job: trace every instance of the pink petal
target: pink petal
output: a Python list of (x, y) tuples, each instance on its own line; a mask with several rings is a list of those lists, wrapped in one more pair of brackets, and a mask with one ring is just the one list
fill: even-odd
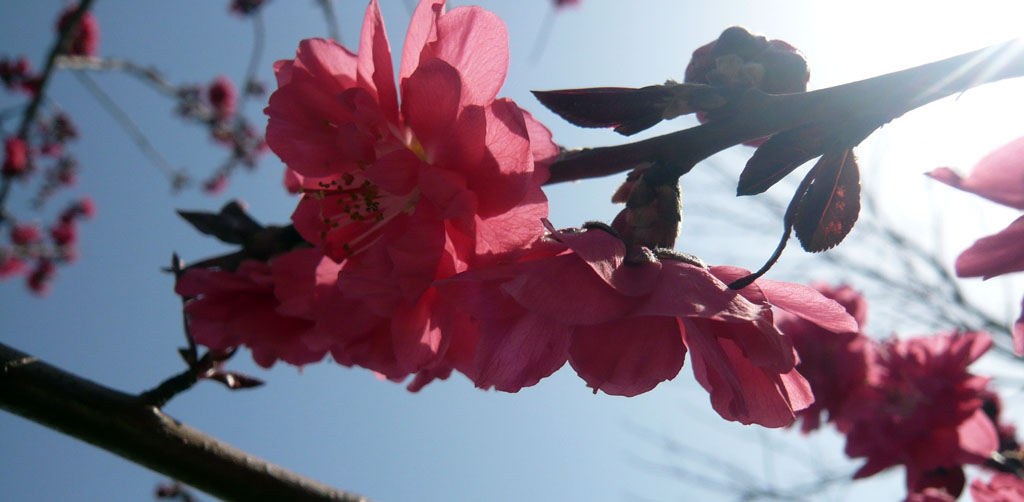
[(1024, 215), (1001, 231), (993, 235), (979, 239), (970, 247), (959, 255), (955, 264), (957, 275), (961, 277), (972, 277), (981, 276), (985, 279), (1004, 274), (1024, 270)]
[(600, 390), (610, 395), (633, 396), (649, 391), (661, 382), (673, 379), (683, 366), (686, 350), (678, 322), (675, 318), (663, 317), (634, 317), (591, 326), (581, 326), (574, 329), (569, 350), (569, 362), (579, 375), (596, 392)]
[(939, 168), (927, 174), (931, 177), (962, 190), (967, 191), (1001, 204), (1024, 210), (1024, 137), (1020, 137), (993, 151), (980, 160), (966, 178), (960, 176), (948, 168)]
[(497, 15), (478, 7), (458, 7), (440, 18), (437, 23), (437, 41), (429, 46), (420, 58), (428, 54), (446, 61), (457, 69), (464, 83), (462, 90), (464, 104), (486, 105), (495, 98), (505, 79), (509, 61), (509, 47), (507, 30), (504, 24)]
[(290, 82), (294, 65), (294, 60), (278, 60), (273, 63), (273, 68), (278, 87), (282, 87)]
[(527, 110), (522, 110), (524, 118), (529, 134), (535, 167), (536, 171), (541, 171), (545, 174), (539, 181), (540, 184), (547, 180), (547, 168), (556, 158), (560, 154), (558, 146), (554, 143), (552, 134), (548, 128), (538, 121)]
[(319, 245), (323, 243), (327, 227), (320, 215), (320, 202), (313, 197), (308, 195), (303, 195), (292, 214), (291, 219), (297, 232), (307, 241), (315, 245)]
[(640, 299), (619, 294), (599, 277), (587, 264), (574, 255), (570, 254), (535, 261), (530, 270), (503, 284), (502, 288), (527, 309), (569, 325), (602, 323), (624, 316), (636, 306)]
[(407, 195), (416, 187), (419, 170), (426, 165), (414, 153), (407, 149), (399, 149), (386, 154), (379, 158), (365, 170), (366, 178), (385, 191), (394, 195)]
[(547, 200), (542, 190), (538, 187), (530, 192), (520, 204), (509, 211), (490, 218), (475, 217), (475, 227), (472, 231), (475, 237), (475, 247), (476, 261), (483, 257), (483, 262), (493, 262), (503, 256), (512, 255), (520, 252), (546, 233), (541, 221), (548, 216), (548, 207)]
[(405, 373), (414, 373), (426, 367), (443, 353), (444, 339), (436, 319), (432, 316), (434, 303), (437, 295), (435, 290), (430, 289), (420, 296), (415, 305), (399, 307), (393, 315), (391, 325), (392, 342), (394, 349), (396, 362), (401, 371)]
[(645, 304), (638, 308), (634, 315), (662, 315), (682, 318), (687, 317), (701, 317), (735, 321), (752, 321), (762, 318), (766, 313), (765, 309), (752, 303), (737, 292), (729, 289), (726, 285), (707, 270), (690, 264), (672, 260), (663, 260), (661, 277)]
[(358, 85), (372, 92), (377, 99), (386, 117), (394, 123), (398, 123), (398, 100), (394, 77), (390, 48), (377, 0), (371, 0), (364, 17), (357, 64)]
[(567, 360), (571, 331), (569, 327), (545, 316), (522, 310), (520, 314), (506, 320), (482, 322), (474, 365), (474, 380), (477, 386), (483, 388), (493, 387), (500, 391), (517, 392), (522, 388), (534, 385), (560, 368)]
[(742, 351), (744, 356), (755, 366), (772, 370), (779, 373), (784, 373), (793, 369), (796, 363), (793, 346), (790, 339), (786, 337), (767, 320), (761, 320), (756, 322), (717, 322), (713, 324), (714, 335), (719, 338), (727, 338), (733, 341)]
[[(764, 279), (760, 279), (743, 290), (745, 296), (751, 290), (750, 294), (755, 294), (752, 301), (761, 296), (770, 304), (794, 314), (827, 330), (837, 333), (858, 332), (859, 328), (856, 321), (841, 304), (825, 296), (813, 288), (798, 284)], [(717, 266), (711, 269), (713, 274), (724, 282), (728, 283), (748, 275), (749, 271), (737, 267)]]
[(321, 261), (325, 258), (322, 252), (314, 248), (309, 248), (292, 251), (277, 257), (270, 264), (274, 285), (274, 294), (280, 303), (276, 310), (283, 315), (298, 317), (313, 318), (312, 307), (311, 303), (317, 278), (316, 271)]
[(476, 194), (467, 188), (465, 178), (459, 173), (428, 165), (419, 170), (419, 187), (424, 200), (429, 202), (437, 210), (439, 219), (460, 219), (469, 222), (476, 213), (478, 201)]
[(435, 158), (440, 144), (444, 143), (450, 134), (460, 109), (460, 98), (462, 82), (457, 71), (447, 63), (438, 59), (428, 59), (421, 64), (413, 74), (402, 82), (402, 113), (407, 125), (421, 144), (429, 162)]
[(627, 296), (639, 296), (649, 294), (658, 282), (663, 268), (659, 262), (625, 265), (626, 247), (622, 240), (605, 231), (593, 230), (578, 232), (565, 230), (553, 233), (553, 237), (568, 246), (579, 257), (584, 260), (603, 281), (620, 293)]
[(444, 14), (445, 0), (429, 0), (420, 2), (414, 12), (407, 31), (404, 43), (399, 78), (403, 80), (412, 75), (419, 65), (422, 51), (427, 44), (437, 40), (436, 22)]
[(710, 394), (713, 407), (723, 418), (749, 425), (755, 423), (768, 427), (783, 427), (791, 424), (795, 421), (794, 408), (805, 407), (812, 401), (809, 385), (795, 370), (787, 373), (785, 380), (781, 374), (769, 372), (752, 365), (735, 343), (728, 339), (716, 338), (712, 333), (714, 321), (699, 319), (684, 319), (686, 345), (690, 351), (695, 377)]
[(529, 189), (537, 184), (533, 174), (532, 154), (528, 130), (521, 111), (515, 103), (507, 99), (498, 99), (486, 107), (486, 146), (487, 152), (482, 163), (474, 168), (468, 180), (482, 201), (480, 211), (482, 216), (491, 216), (505, 211), (517, 204)]
[(279, 88), (283, 86), (280, 81), (285, 78), (290, 82), (298, 79), (312, 83), (326, 92), (336, 94), (355, 86), (357, 71), (357, 56), (334, 40), (314, 38), (301, 41), (296, 54), (296, 59), (289, 70), (287, 63), (280, 69), (284, 72), (279, 78)]
[(350, 113), (335, 96), (330, 95), (317, 85), (301, 82), (293, 82), (272, 94), (265, 112), (268, 116), (266, 139), (268, 146), (291, 168), (303, 176), (324, 177), (358, 167), (345, 157), (345, 152), (336, 146), (338, 125), (348, 123), (352, 117)]
[(999, 448), (998, 432), (991, 420), (980, 407), (968, 418), (957, 427), (957, 434), (959, 438), (959, 446), (969, 456), (959, 459), (965, 463), (979, 463), (988, 458)]

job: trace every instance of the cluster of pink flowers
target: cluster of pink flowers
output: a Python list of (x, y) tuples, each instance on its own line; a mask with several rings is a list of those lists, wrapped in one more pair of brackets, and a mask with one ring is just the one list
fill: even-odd
[[(931, 177), (956, 188), (969, 192), (1003, 205), (1024, 211), (1024, 137), (1015, 140), (990, 153), (978, 163), (966, 178), (947, 168), (940, 168), (928, 173)], [(955, 264), (957, 275), (961, 277), (981, 277), (985, 279), (1014, 272), (1024, 271), (1024, 216), (1020, 216), (1001, 232), (980, 239), (958, 257)], [(1022, 314), (1013, 327), (1014, 348), (1016, 355), (1024, 355), (1024, 300), (1022, 300)]]
[[(11, 135), (4, 139), (3, 163), (0, 171), (5, 185), (14, 182), (29, 183), (38, 169), (43, 171), (42, 179), (31, 203), (36, 209), (40, 208), (61, 189), (69, 188), (77, 182), (78, 163), (67, 149), (67, 145), (79, 136), (77, 129), (69, 116), (58, 110), (41, 112), (24, 128), (25, 136)], [(77, 258), (78, 220), (94, 216), (96, 206), (87, 195), (67, 205), (48, 230), (48, 239), (44, 239), (39, 224), (19, 222), (13, 211), (6, 211), (0, 222), (9, 226), (8, 243), (0, 243), (0, 280), (25, 274), (29, 290), (40, 295), (48, 293), (58, 265), (72, 262)], [(29, 99), (36, 99), (43, 76), (32, 71), (27, 58), (21, 57), (13, 61), (5, 59), (0, 62), (0, 77), (9, 91), (27, 91)], [(66, 54), (80, 56), (96, 55), (99, 33), (98, 21), (91, 13), (85, 11), (69, 38)], [(64, 31), (77, 5), (66, 7), (59, 15), (56, 26), (58, 33)]]
[[(1013, 428), (999, 423), (998, 398), (987, 387), (989, 380), (969, 372), (967, 367), (989, 349), (992, 343), (987, 334), (950, 332), (901, 340), (895, 338), (876, 343), (858, 331), (831, 336), (804, 320), (783, 312), (778, 319), (779, 328), (792, 338), (800, 359), (797, 370), (807, 378), (816, 399), (815, 404), (800, 413), (804, 432), (820, 427), (822, 413), (827, 413), (829, 422), (847, 437), (846, 454), (854, 458), (863, 457), (866, 461), (854, 478), (868, 477), (892, 466), (903, 465), (906, 469), (907, 486), (911, 501), (953, 501), (965, 487), (963, 465), (984, 465), (998, 469), (1002, 467), (992, 460), (994, 453), (1020, 452)], [(839, 301), (857, 320), (863, 330), (867, 312), (866, 302), (858, 293), (846, 286), (835, 289), (819, 285), (824, 294)]]
[(807, 381), (795, 370), (797, 360), (791, 341), (774, 326), (774, 305), (831, 333), (856, 332), (856, 323), (840, 305), (806, 286), (763, 280), (737, 292), (725, 285), (749, 273), (733, 267), (707, 267), (688, 256), (626, 244), (608, 225), (592, 224), (581, 230), (556, 230), (542, 223), (548, 208), (541, 186), (548, 176), (546, 165), (559, 152), (548, 130), (512, 101), (497, 97), (508, 67), (508, 38), (503, 24), (494, 14), (472, 6), (445, 12), (443, 0), (422, 0), (407, 33), (396, 87), (389, 45), (376, 0), (367, 9), (358, 55), (330, 40), (312, 39), (301, 42), (295, 59), (276, 63), (278, 89), (269, 99), (267, 144), (287, 164), (286, 185), (303, 195), (292, 217), (296, 231), (313, 246), (279, 255), (268, 262), (246, 261), (235, 270), (190, 270), (178, 283), (177, 292), (192, 299), (186, 307), (195, 340), (214, 349), (249, 346), (258, 364), (268, 366), (279, 360), (298, 365), (318, 361), (329, 353), (339, 364), (365, 367), (397, 382), (412, 376), (411, 391), (458, 370), (480, 387), (512, 392), (535, 384), (568, 362), (591, 389), (631, 397), (677, 376), (689, 351), (695, 377), (710, 392), (712, 406), (726, 419), (775, 427), (786, 426), (813, 401)]
[[(176, 113), (183, 118), (201, 124), (209, 130), (210, 136), (216, 143), (230, 150), (231, 156), (223, 165), (204, 181), (202, 187), (205, 192), (212, 195), (220, 194), (226, 187), (229, 176), (239, 166), (249, 169), (255, 168), (259, 157), (267, 151), (267, 144), (251, 122), (243, 115), (238, 113), (239, 93), (231, 80), (223, 74), (206, 85), (187, 85), (179, 87), (177, 95)], [(258, 85), (248, 84), (244, 90), (247, 94), (256, 95), (263, 92)], [(176, 181), (176, 188), (181, 188), (187, 183), (187, 179), (182, 178)]]

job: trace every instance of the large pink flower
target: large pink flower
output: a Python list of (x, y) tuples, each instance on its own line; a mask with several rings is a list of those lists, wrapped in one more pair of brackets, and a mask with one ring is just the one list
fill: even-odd
[[(1016, 209), (1024, 210), (1024, 137), (1015, 140), (990, 153), (978, 163), (966, 178), (947, 168), (939, 168), (927, 174), (933, 178), (960, 189)], [(956, 263), (957, 275), (961, 277), (982, 277), (986, 279), (1000, 275), (1024, 270), (1024, 215), (1003, 230), (993, 235), (979, 239), (958, 257)], [(1013, 327), (1015, 354), (1024, 356), (1024, 303), (1022, 303), (1022, 314)]]
[[(906, 466), (908, 487), (913, 492), (929, 487), (956, 485), (956, 475), (964, 464), (980, 464), (998, 448), (997, 429), (982, 408), (988, 379), (970, 374), (966, 368), (992, 345), (991, 339), (984, 333), (958, 333), (954, 332), (904, 340), (891, 339), (880, 345), (874, 354), (866, 385), (850, 398), (841, 419), (848, 424), (846, 452), (850, 457), (866, 457), (867, 461), (856, 474), (855, 479), (869, 476), (891, 466), (902, 464)], [(963, 484), (961, 472), (958, 478), (961, 489)]]
[(441, 377), (449, 371), (448, 348), (471, 345), (463, 320), (432, 288), (431, 283), (471, 267), (486, 266), (512, 257), (544, 232), (540, 222), (548, 210), (540, 185), (548, 175), (544, 164), (558, 153), (547, 130), (510, 100), (495, 98), (505, 78), (509, 58), (506, 28), (494, 14), (475, 7), (458, 8), (444, 14), (444, 0), (423, 0), (415, 12), (406, 39), (396, 87), (390, 49), (377, 3), (373, 0), (366, 11), (358, 56), (330, 40), (312, 39), (301, 42), (295, 59), (275, 64), (279, 89), (269, 98), (267, 144), (287, 164), (289, 183), (300, 186), (304, 195), (291, 219), (302, 236), (341, 263), (337, 283), (359, 324), (373, 327), (358, 335), (342, 332), (330, 350), (339, 363), (366, 366), (396, 380), (420, 370)]
[(726, 419), (775, 427), (792, 424), (795, 410), (806, 407), (812, 400), (806, 381), (793, 369), (796, 361), (790, 341), (774, 327), (770, 305), (779, 306), (836, 332), (855, 330), (857, 325), (837, 304), (804, 286), (763, 280), (741, 291), (730, 290), (725, 284), (749, 272), (731, 267), (703, 268), (663, 253), (660, 260), (644, 248), (628, 259), (625, 243), (604, 229), (583, 231), (564, 230), (553, 233), (533, 249), (534, 255), (515, 263), (467, 272), (441, 283), (441, 293), (449, 295), (479, 324), (479, 336), (473, 361), (463, 371), (481, 387), (513, 392), (547, 377), (568, 361), (589, 387), (616, 395), (632, 396), (650, 390), (660, 382), (674, 378), (683, 365), (687, 349), (691, 354), (694, 374), (711, 395), (712, 406)]
[[(872, 341), (858, 331), (834, 333), (787, 312), (780, 312), (776, 318), (776, 325), (792, 340), (800, 360), (797, 369), (808, 381), (815, 397), (815, 402), (797, 415), (803, 419), (802, 432), (809, 432), (820, 427), (822, 412), (828, 412), (827, 420), (835, 422), (839, 417), (850, 396), (865, 383)], [(866, 322), (867, 304), (860, 294), (848, 286), (833, 288), (818, 284), (817, 289), (825, 296), (837, 301), (853, 316), (862, 331)], [(837, 424), (841, 431), (844, 425)]]

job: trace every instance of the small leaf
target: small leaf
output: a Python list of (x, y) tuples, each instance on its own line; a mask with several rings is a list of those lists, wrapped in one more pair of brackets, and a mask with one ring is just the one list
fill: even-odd
[(737, 189), (737, 196), (760, 194), (765, 191), (801, 165), (823, 153), (826, 136), (822, 124), (810, 124), (777, 133), (759, 146), (747, 163), (739, 178)]
[(641, 88), (630, 88), (608, 87), (546, 91), (531, 91), (541, 103), (572, 124), (582, 127), (610, 127), (619, 133), (628, 136), (649, 128), (662, 120), (664, 112), (672, 102), (675, 94), (666, 86), (657, 85)]
[(826, 152), (814, 167), (815, 177), (798, 207), (794, 228), (803, 248), (809, 252), (820, 252), (831, 248), (839, 244), (851, 230), (859, 215), (860, 205), (859, 197), (860, 193), (859, 169), (852, 148)]
[(205, 234), (213, 236), (225, 243), (236, 244), (242, 244), (253, 234), (264, 228), (246, 213), (242, 205), (237, 201), (231, 201), (222, 208), (218, 213), (178, 210), (177, 213), (199, 231)]

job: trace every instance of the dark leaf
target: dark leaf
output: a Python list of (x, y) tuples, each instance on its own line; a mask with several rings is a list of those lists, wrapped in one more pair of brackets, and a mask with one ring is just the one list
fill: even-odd
[(851, 230), (859, 215), (860, 204), (859, 200), (860, 190), (859, 170), (852, 148), (826, 152), (814, 167), (814, 179), (798, 208), (794, 227), (797, 236), (805, 250), (809, 252), (817, 252), (829, 249), (839, 244)]
[(196, 211), (188, 211), (178, 210), (177, 213), (202, 233), (213, 236), (225, 243), (236, 244), (243, 244), (248, 237), (261, 230), (262, 226), (248, 215), (240, 203), (236, 201), (231, 201), (222, 208), (219, 213)]
[(667, 86), (656, 85), (642, 88), (626, 88), (610, 87), (545, 91), (532, 91), (539, 101), (548, 108), (572, 124), (582, 127), (610, 127), (620, 134), (631, 135), (646, 129), (660, 122), (666, 109), (672, 102), (674, 94)]
[(822, 154), (825, 148), (825, 133), (821, 124), (811, 124), (780, 132), (770, 137), (767, 141), (760, 145), (749, 160), (739, 178), (736, 195), (742, 196), (762, 193), (804, 163)]
[(263, 381), (256, 378), (241, 373), (228, 371), (217, 371), (205, 377), (217, 381), (234, 390), (257, 387), (263, 385)]

